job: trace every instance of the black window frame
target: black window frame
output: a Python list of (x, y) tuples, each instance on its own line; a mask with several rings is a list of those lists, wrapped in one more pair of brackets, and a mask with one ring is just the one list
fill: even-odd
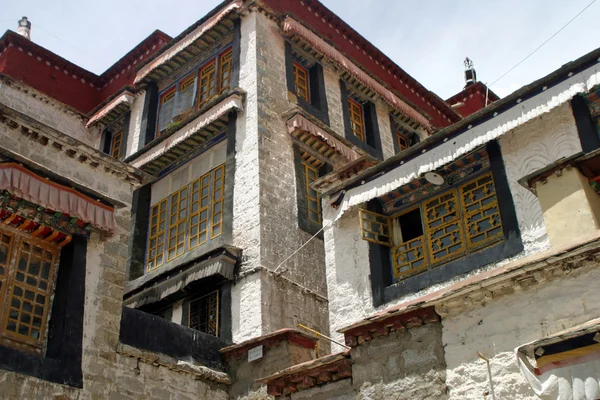
[[(321, 64), (316, 61), (309, 63), (305, 62), (294, 55), (294, 51), (290, 42), (285, 42), (285, 59), (287, 88), (289, 92), (294, 94), (298, 105), (312, 115), (324, 123), (329, 126), (329, 119), (324, 77), (323, 68)], [(309, 102), (297, 95), (295, 86), (294, 63), (297, 63), (308, 71), (308, 78)]]
[[(298, 215), (297, 214), (298, 227), (308, 233), (314, 235), (321, 230), (323, 221), (322, 220), (322, 207), (321, 210), (321, 223), (317, 223), (308, 218), (307, 203), (305, 187), (304, 161), (301, 155), (302, 150), (300, 149), (298, 145), (294, 145), (294, 161), (296, 180), (296, 192)], [(318, 170), (320, 178), (324, 176), (333, 170), (330, 164), (324, 163)], [(317, 237), (324, 238), (321, 231)]]
[(31, 376), (43, 380), (79, 388), (83, 388), (82, 361), (82, 349), (84, 318), (87, 238), (77, 235), (73, 235), (72, 241), (61, 249), (58, 271), (54, 292), (54, 296), (48, 328), (46, 350), (43, 356), (0, 345), (0, 369)]
[[(396, 154), (400, 152), (406, 150), (400, 149), (400, 147), (397, 138), (397, 131), (401, 129), (405, 131), (408, 130), (397, 122), (394, 116), (390, 114), (390, 126), (394, 145), (394, 149)], [(420, 142), (420, 136), (415, 132), (407, 132), (406, 139), (408, 140), (409, 148), (415, 145)]]
[[(485, 145), (490, 159), (491, 170), (495, 184), (503, 229), (504, 240), (480, 250), (441, 265), (435, 268), (407, 278), (399, 282), (394, 282), (390, 254), (391, 249), (384, 245), (368, 242), (373, 306), (377, 307), (409, 294), (414, 293), (431, 286), (440, 283), (482, 267), (506, 259), (522, 252), (524, 248), (517, 219), (513, 200), (506, 174), (499, 144), (495, 140)], [(382, 214), (382, 207), (378, 199), (373, 199), (367, 203), (367, 210)]]
[[(362, 149), (372, 156), (380, 160), (384, 160), (380, 133), (375, 104), (372, 101), (352, 95), (348, 89), (348, 85), (344, 80), (340, 79), (340, 86), (344, 126), (344, 134), (345, 138), (358, 147)], [(355, 136), (352, 131), (351, 126), (349, 107), (349, 99), (357, 102), (362, 106), (363, 112), (364, 131), (365, 141)]]

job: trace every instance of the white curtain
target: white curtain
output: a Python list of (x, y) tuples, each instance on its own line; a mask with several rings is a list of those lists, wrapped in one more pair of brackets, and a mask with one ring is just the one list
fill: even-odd
[(533, 390), (538, 397), (545, 400), (596, 400), (600, 399), (600, 356), (578, 363), (574, 363), (554, 368), (539, 375), (536, 375), (534, 366), (532, 366), (526, 355), (517, 348), (516, 353), (517, 359), (521, 373), (526, 379)]

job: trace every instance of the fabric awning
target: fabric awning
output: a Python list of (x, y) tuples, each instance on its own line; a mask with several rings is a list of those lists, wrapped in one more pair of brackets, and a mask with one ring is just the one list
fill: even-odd
[(301, 130), (309, 133), (315, 137), (327, 143), (332, 148), (343, 156), (349, 162), (357, 160), (361, 156), (356, 152), (337, 139), (316, 125), (300, 114), (296, 114), (287, 121), (288, 132), (291, 134), (296, 130)]
[(80, 193), (73, 189), (53, 182), (30, 171), (17, 163), (7, 162), (9, 163), (0, 163), (0, 190), (5, 190), (23, 199), (43, 207), (77, 217), (100, 229), (111, 232), (115, 229), (114, 209)]
[(179, 144), (191, 138), (204, 128), (221, 118), (225, 116), (232, 111), (239, 111), (243, 109), (243, 104), (242, 97), (236, 94), (232, 94), (200, 115), (167, 138), (154, 146), (148, 151), (129, 163), (136, 168), (142, 168), (143, 166), (164, 155)]
[(300, 23), (291, 17), (287, 17), (283, 23), (283, 33), (289, 36), (295, 34), (299, 36), (327, 58), (340, 66), (356, 79), (379, 95), (386, 102), (392, 107), (404, 115), (418, 123), (428, 130), (433, 129), (427, 119), (371, 77), (338, 51)]
[(101, 121), (112, 113), (116, 113), (121, 109), (128, 109), (134, 100), (134, 96), (130, 91), (126, 91), (119, 95), (95, 113), (89, 120), (86, 125), (87, 129), (94, 124)]
[(552, 400), (595, 400), (600, 398), (600, 344), (593, 340), (593, 344), (577, 348), (565, 346), (562, 352), (548, 357), (553, 360), (548, 362), (541, 368), (533, 366), (526, 355), (532, 355), (534, 351), (553, 344), (595, 333), (600, 331), (600, 319), (595, 319), (546, 338), (531, 342), (515, 349), (517, 360), (521, 373), (526, 379), (537, 396), (543, 399)]
[(224, 253), (207, 260), (200, 261), (170, 276), (166, 279), (146, 288), (130, 297), (125, 300), (125, 305), (130, 307), (137, 308), (147, 304), (151, 304), (162, 300), (183, 290), (189, 285), (202, 279), (217, 275), (227, 280), (233, 280), (235, 266), (238, 259), (229, 253)]
[(240, 8), (243, 3), (241, 0), (231, 2), (220, 11), (210, 18), (187, 35), (177, 43), (146, 65), (137, 73), (134, 84), (138, 84), (156, 68), (172, 59), (191, 45), (209, 30), (216, 25), (231, 12)]
[(412, 181), (427, 172), (433, 171), (451, 162), (485, 144), (561, 105), (580, 93), (585, 93), (600, 83), (600, 69), (596, 64), (535, 96), (516, 104), (511, 108), (492, 118), (471, 128), (457, 137), (430, 150), (423, 150), (424, 154), (412, 159), (381, 176), (361, 186), (348, 190), (335, 218), (337, 220), (350, 208), (385, 194)]

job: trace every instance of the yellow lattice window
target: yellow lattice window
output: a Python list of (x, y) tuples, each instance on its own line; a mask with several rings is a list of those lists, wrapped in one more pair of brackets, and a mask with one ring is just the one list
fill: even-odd
[(208, 222), (210, 191), (210, 181), (211, 173), (209, 172), (191, 184), (191, 195), (189, 239), (189, 248), (191, 249), (201, 244), (205, 243), (208, 239)]
[(148, 272), (198, 246), (221, 235), (223, 228), (223, 215), (225, 183), (225, 164), (222, 164), (171, 194), (151, 209), (148, 243), (148, 254), (146, 271)]
[(309, 87), (309, 83), (308, 72), (306, 68), (295, 62), (293, 63), (294, 75), (294, 79), (296, 95), (303, 99), (307, 102), (310, 102)]
[(170, 196), (169, 229), (167, 253), (167, 262), (186, 252), (186, 244), (185, 240), (186, 234), (188, 191), (188, 187), (187, 185)]
[(149, 233), (147, 266), (146, 267), (147, 271), (151, 271), (164, 263), (165, 238), (166, 230), (167, 199), (165, 199), (152, 207), (150, 215), (150, 226)]
[(304, 182), (306, 198), (307, 215), (309, 220), (318, 224), (321, 224), (322, 220), (321, 208), (320, 199), (319, 193), (309, 186), (319, 178), (319, 173), (317, 169), (307, 163), (302, 163), (304, 171)]
[(426, 245), (424, 236), (421, 236), (393, 247), (392, 252), (392, 257), (394, 273), (396, 280), (400, 279), (405, 276), (417, 273), (427, 268), (428, 264)]
[(351, 99), (348, 99), (349, 113), (350, 123), (352, 134), (359, 138), (361, 141), (365, 141), (364, 123), (363, 112), (363, 107), (357, 102)]
[(429, 240), (429, 251), (432, 263), (448, 259), (459, 255), (463, 253), (465, 249), (463, 237), (461, 216), (457, 196), (455, 190), (452, 190), (424, 203), (424, 210), (425, 224)]
[(420, 272), (428, 267), (427, 246), (426, 235), (425, 237), (421, 215), (421, 208), (418, 206), (392, 218), (393, 243), (392, 254), (393, 273), (396, 280), (399, 280), (407, 276)]
[(120, 159), (123, 135), (123, 131), (120, 131), (113, 135), (111, 142), (111, 146), (110, 155), (116, 159)]
[(359, 212), (360, 216), (362, 237), (363, 239), (373, 243), (382, 244), (388, 246), (392, 246), (391, 225), (391, 221), (389, 217), (384, 215), (362, 209)]
[(58, 262), (59, 248), (45, 242), (31, 238), (14, 235), (0, 230), (0, 291), (2, 302), (0, 331), (2, 344), (28, 351), (41, 354), (44, 343), (55, 278)]
[(232, 49), (230, 48), (222, 53), (219, 57), (219, 62), (220, 92), (222, 94), (230, 88), (231, 77), (232, 55)]
[(222, 233), (222, 218), (223, 214), (224, 192), (224, 182), (225, 166), (224, 164), (213, 170), (213, 180), (212, 203), (212, 213), (211, 236), (212, 239), (218, 236)]
[(198, 298), (190, 302), (189, 311), (189, 327), (214, 336), (219, 336), (219, 291), (214, 291), (214, 292)]
[(8, 276), (9, 262), (11, 258), (11, 252), (13, 239), (12, 235), (2, 232), (0, 232), (0, 299), (4, 299), (4, 294), (7, 286), (6, 281)]
[(488, 172), (462, 185), (458, 189), (451, 189), (410, 209), (392, 217), (364, 210), (360, 210), (360, 220), (363, 239), (372, 242), (392, 247), (391, 256), (394, 277), (396, 281), (466, 255), (502, 240), (504, 236), (499, 208), (492, 173)]
[(216, 64), (214, 59), (206, 65), (200, 69), (199, 74), (198, 107), (200, 108), (216, 95)]
[(503, 233), (493, 177), (490, 172), (464, 185), (460, 189), (463, 210), (467, 243), (468, 247), (472, 248), (483, 246), (500, 238), (503, 237)]
[(396, 137), (399, 151), (407, 150), (410, 146), (409, 141), (407, 137), (403, 132), (397, 131), (396, 133)]

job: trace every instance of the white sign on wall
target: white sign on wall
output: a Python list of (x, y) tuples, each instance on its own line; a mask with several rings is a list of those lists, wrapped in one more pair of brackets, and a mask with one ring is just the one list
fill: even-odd
[(248, 362), (250, 362), (254, 361), (263, 357), (263, 345), (259, 345), (261, 346), (258, 346), (248, 350)]

